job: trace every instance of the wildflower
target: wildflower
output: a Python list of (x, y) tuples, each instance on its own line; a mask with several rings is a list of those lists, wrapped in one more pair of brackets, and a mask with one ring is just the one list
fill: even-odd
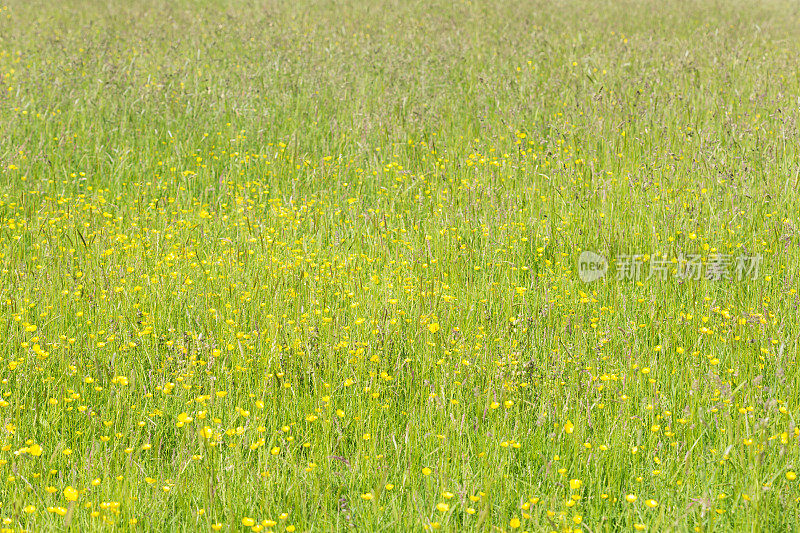
[(77, 501), (79, 494), (77, 490), (70, 485), (64, 489), (63, 493), (66, 500), (72, 502)]

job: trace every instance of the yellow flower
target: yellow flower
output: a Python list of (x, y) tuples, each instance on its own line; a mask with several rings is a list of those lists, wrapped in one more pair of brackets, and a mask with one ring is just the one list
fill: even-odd
[(243, 517), (241, 521), (242, 525), (247, 527), (251, 527), (255, 525), (255, 520), (251, 518), (247, 517)]
[(28, 453), (33, 456), (37, 457), (41, 456), (41, 455), (43, 451), (42, 447), (38, 444), (32, 444), (28, 449)]
[(374, 496), (372, 493), (365, 493), (361, 495), (362, 500), (363, 499), (369, 501), (373, 500)]
[(432, 323), (427, 326), (429, 331), (432, 333), (434, 333), (438, 332), (440, 328), (439, 324), (434, 322), (435, 323)]
[(657, 501), (653, 499), (650, 499), (645, 502), (645, 503), (648, 507), (653, 508), (657, 507), (658, 504)]
[(628, 494), (625, 496), (625, 500), (629, 503), (634, 503), (637, 499), (637, 497), (633, 494)]
[(569, 482), (570, 489), (575, 490), (576, 490), (580, 489), (582, 485), (582, 481), (578, 479), (571, 479)]
[(788, 471), (786, 474), (786, 476), (787, 480), (792, 481), (794, 481), (797, 477), (796, 473), (793, 471)]
[(572, 422), (568, 420), (567, 421), (564, 425), (564, 431), (568, 434), (572, 434), (574, 430), (574, 426)]
[(423, 475), (428, 476), (432, 473), (432, 471), (431, 469), (427, 467), (423, 467), (422, 470)]
[(509, 523), (509, 526), (513, 529), (519, 528), (521, 524), (520, 520), (516, 517), (512, 517)]
[(176, 425), (178, 427), (182, 427), (186, 424), (192, 422), (193, 418), (189, 416), (187, 412), (183, 412), (178, 415), (178, 421)]
[(79, 494), (77, 490), (70, 485), (65, 488), (63, 492), (64, 496), (66, 500), (72, 502), (77, 501)]
[(439, 502), (436, 507), (439, 511), (443, 513), (448, 511), (449, 510), (449, 506), (448, 504), (444, 502)]

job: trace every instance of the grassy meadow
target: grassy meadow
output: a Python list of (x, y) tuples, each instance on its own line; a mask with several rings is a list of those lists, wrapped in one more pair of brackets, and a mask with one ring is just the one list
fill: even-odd
[[(133, 2), (0, 0), (0, 528), (4, 531), (451, 531), (455, 532), (792, 531), (800, 529), (800, 376), (798, 372), (800, 5), (790, 0), (333, 1), (143, 0)], [(587, 250), (607, 258), (607, 275), (590, 283), (581, 280), (578, 259)], [(759, 269), (736, 274), (738, 257), (759, 257)], [(731, 260), (721, 277), (707, 276), (721, 256)], [(698, 276), (681, 276), (687, 257), (695, 257)], [(666, 269), (652, 276), (653, 258), (665, 258)], [(636, 255), (635, 272), (618, 259)]]

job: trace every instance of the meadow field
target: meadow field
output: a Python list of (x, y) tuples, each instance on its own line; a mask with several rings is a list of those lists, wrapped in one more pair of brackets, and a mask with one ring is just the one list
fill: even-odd
[(306, 0), (46, 1), (0, 0), (0, 528), (4, 531), (73, 531), (434, 532), (797, 531), (800, 527), (800, 377), (798, 373), (800, 222), (800, 3), (788, 0), (496, 0)]

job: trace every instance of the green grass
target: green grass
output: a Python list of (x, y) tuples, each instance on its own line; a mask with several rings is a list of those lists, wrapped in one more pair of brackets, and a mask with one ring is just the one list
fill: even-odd
[[(0, 518), (10, 530), (304, 531), (790, 531), (800, 528), (800, 427), (798, 278), (800, 7), (791, 1), (696, 1), (372, 2), (118, 1), (12, 2), (0, 10)], [(706, 267), (716, 254), (764, 257), (755, 280), (618, 279), (615, 259), (625, 254), (701, 255)], [(604, 279), (585, 285), (578, 276), (577, 260), (581, 250), (597, 251), (612, 263)]]

